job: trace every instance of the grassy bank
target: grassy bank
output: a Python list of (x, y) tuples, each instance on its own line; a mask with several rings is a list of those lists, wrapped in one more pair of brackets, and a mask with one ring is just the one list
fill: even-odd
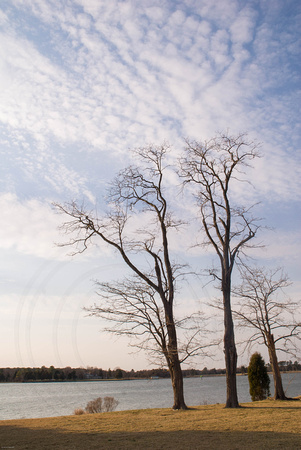
[(31, 449), (151, 449), (257, 449), (301, 449), (301, 401), (279, 401), (267, 400), (267, 401), (244, 404), (241, 408), (232, 410), (226, 409), (221, 405), (210, 405), (195, 407), (186, 411), (173, 411), (169, 409), (156, 409), (129, 411), (124, 411), (78, 416), (70, 416), (42, 419), (35, 419), (0, 421), (0, 448)]

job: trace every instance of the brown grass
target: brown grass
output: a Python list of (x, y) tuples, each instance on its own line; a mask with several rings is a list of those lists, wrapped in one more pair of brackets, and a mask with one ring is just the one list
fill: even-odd
[(69, 416), (41, 419), (12, 420), (0, 421), (0, 448), (29, 449), (112, 449), (116, 450), (121, 449), (219, 449), (223, 450), (248, 449), (301, 449), (301, 401), (267, 401), (244, 404), (240, 409), (226, 409), (221, 405), (210, 405), (195, 407), (185, 411), (175, 411), (167, 409), (156, 409), (113, 412), (79, 416)]

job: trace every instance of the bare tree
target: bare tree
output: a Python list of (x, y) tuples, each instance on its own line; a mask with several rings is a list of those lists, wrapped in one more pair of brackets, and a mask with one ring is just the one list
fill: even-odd
[[(71, 218), (69, 222), (64, 223), (62, 227), (65, 232), (75, 234), (67, 244), (75, 248), (75, 253), (84, 251), (94, 239), (98, 238), (116, 250), (135, 277), (118, 284), (101, 283), (99, 285), (101, 298), (110, 300), (106, 307), (95, 306), (90, 309), (90, 313), (104, 316), (116, 324), (109, 329), (120, 334), (125, 332), (129, 335), (142, 335), (141, 346), (146, 346), (146, 342), (151, 337), (162, 351), (170, 372), (174, 396), (173, 409), (186, 409), (183, 390), (183, 381), (176, 326), (181, 324), (174, 319), (175, 284), (182, 267), (171, 261), (168, 239), (168, 231), (173, 228), (178, 229), (182, 222), (174, 220), (170, 212), (163, 183), (167, 167), (164, 162), (169, 147), (165, 144), (159, 147), (151, 146), (135, 151), (141, 163), (139, 167), (131, 166), (120, 172), (111, 185), (108, 197), (109, 212), (103, 218), (99, 218), (92, 212), (87, 212), (84, 207), (78, 207), (75, 202), (65, 205), (55, 204), (57, 209)], [(189, 342), (185, 353), (195, 354), (197, 350)], [(140, 227), (135, 226), (136, 221), (140, 222)], [(148, 333), (146, 341), (142, 339)]]
[[(164, 306), (157, 291), (142, 280), (137, 276), (110, 283), (97, 282), (98, 292), (100, 300), (91, 307), (85, 308), (91, 315), (103, 318), (107, 324), (104, 330), (115, 335), (125, 336), (134, 338), (131, 342), (131, 346), (147, 351), (155, 363), (161, 365), (168, 360), (168, 334)], [(183, 317), (173, 317), (178, 336), (178, 351), (180, 363), (184, 362), (189, 358), (200, 354), (205, 355), (208, 348), (217, 344), (204, 342), (204, 327), (202, 331), (203, 344), (201, 344), (200, 331), (200, 325), (204, 323), (204, 317), (199, 311)]]
[(247, 341), (247, 345), (251, 346), (256, 343), (264, 343), (267, 347), (273, 375), (275, 392), (274, 399), (278, 399), (285, 400), (286, 398), (282, 383), (277, 356), (277, 350), (292, 353), (295, 347), (294, 339), (301, 339), (301, 322), (298, 323), (294, 316), (297, 312), (298, 305), (289, 298), (285, 296), (283, 289), (287, 287), (291, 284), (287, 276), (283, 274), (281, 269), (272, 270), (268, 271), (262, 268), (242, 266), (240, 269), (241, 274), (242, 284), (233, 288), (233, 294), (238, 300), (237, 308), (235, 307), (234, 314), (238, 317), (240, 324), (243, 328), (250, 328), (253, 332)]
[(248, 209), (240, 205), (235, 205), (230, 188), (234, 183), (238, 183), (244, 167), (248, 166), (249, 162), (258, 156), (257, 145), (247, 141), (245, 135), (239, 135), (234, 137), (221, 133), (219, 136), (206, 142), (187, 141), (186, 153), (180, 162), (181, 166), (181, 174), (184, 178), (184, 185), (193, 184), (198, 188), (196, 197), (206, 238), (204, 244), (212, 246), (219, 257), (220, 265), (220, 271), (211, 271), (211, 275), (220, 281), (223, 298), (224, 324), (224, 347), (226, 368), (227, 390), (226, 407), (239, 407), (236, 381), (237, 355), (235, 341), (233, 320), (231, 308), (231, 277), (237, 255), (247, 247), (250, 240), (254, 238), (258, 228)]

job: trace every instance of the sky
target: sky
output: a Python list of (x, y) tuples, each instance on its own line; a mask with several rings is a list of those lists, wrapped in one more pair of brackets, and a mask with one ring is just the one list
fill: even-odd
[[(220, 131), (230, 130), (231, 134), (246, 132), (250, 139), (260, 143), (261, 156), (248, 174), (253, 187), (240, 191), (240, 200), (257, 203), (256, 212), (267, 228), (261, 232), (259, 240), (266, 248), (251, 253), (258, 263), (267, 267), (283, 267), (293, 283), (289, 291), (292, 298), (300, 302), (301, 181), (300, 146), (300, 43), (301, 3), (297, 0), (124, 0), (2, 0), (0, 6), (0, 206), (1, 210), (0, 231), (0, 302), (1, 306), (0, 327), (1, 352), (0, 367), (35, 366), (79, 367), (96, 366), (105, 369), (119, 367), (127, 370), (148, 368), (150, 363), (143, 353), (133, 353), (126, 340), (117, 339), (104, 333), (99, 319), (87, 316), (82, 308), (95, 302), (95, 279), (102, 281), (122, 277), (124, 267), (119, 257), (106, 247), (95, 247), (81, 255), (69, 257), (66, 249), (54, 245), (64, 239), (57, 228), (63, 220), (52, 208), (52, 202), (83, 201), (92, 206), (101, 205), (109, 182), (119, 170), (130, 163), (130, 149), (169, 141), (176, 156), (182, 152), (185, 138), (204, 140), (212, 138)], [(199, 248), (192, 251), (174, 241), (171, 249), (182, 259), (190, 258), (200, 271), (212, 264), (214, 255)], [(200, 304), (215, 294), (206, 288), (206, 282), (200, 276), (187, 287), (185, 309), (193, 302)], [(225, 367), (221, 348), (212, 359), (200, 358), (190, 365), (197, 367)], [(239, 353), (238, 365), (247, 363), (246, 355)]]

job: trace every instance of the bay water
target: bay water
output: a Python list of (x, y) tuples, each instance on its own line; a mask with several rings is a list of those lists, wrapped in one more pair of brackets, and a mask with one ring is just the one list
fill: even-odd
[[(49, 417), (67, 415), (72, 415), (76, 408), (84, 408), (89, 401), (99, 397), (111, 396), (115, 398), (119, 403), (116, 410), (126, 410), (156, 408), (167, 408), (173, 405), (173, 394), (170, 379), (154, 379), (150, 380), (129, 380), (111, 381), (105, 380), (97, 381), (22, 383), (0, 383), (0, 420), (12, 419)], [(225, 403), (226, 397), (226, 381), (225, 376), (204, 376), (193, 378), (184, 378), (184, 387), (186, 405), (193, 406), (207, 404)], [(283, 384), (287, 396), (292, 397), (301, 395), (301, 373), (282, 373)], [(249, 391), (248, 376), (237, 376), (239, 402), (243, 403), (251, 401)], [(271, 378), (271, 392), (273, 396), (273, 382)]]

